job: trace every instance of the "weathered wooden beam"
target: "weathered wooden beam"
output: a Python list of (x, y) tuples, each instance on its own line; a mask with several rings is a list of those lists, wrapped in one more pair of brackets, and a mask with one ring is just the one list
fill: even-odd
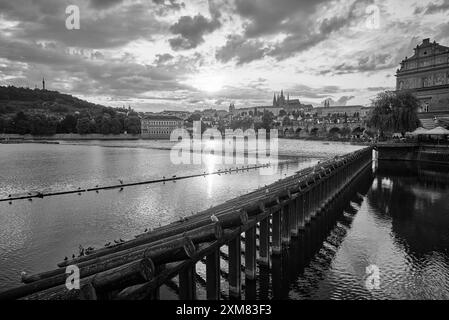
[(256, 243), (256, 227), (253, 227), (245, 232), (245, 275), (247, 279), (254, 280), (256, 277), (256, 258), (257, 254)]
[(259, 231), (260, 229), (259, 244), (259, 263), (263, 264), (264, 265), (269, 265), (270, 245), (270, 235), (269, 222), (269, 218), (268, 218), (261, 220)]
[[(60, 285), (24, 296), (8, 298), (9, 299), (14, 299), (18, 298), (26, 300), (76, 300), (83, 299), (84, 295), (92, 296), (92, 292), (88, 295), (88, 288), (91, 292), (93, 287), (96, 293), (99, 292), (111, 290), (136, 284), (151, 280), (154, 275), (154, 266), (152, 262), (142, 258), (142, 261), (133, 262), (98, 274), (83, 278), (80, 278), (80, 290), (75, 289), (69, 290), (65, 284)], [(96, 279), (95, 284), (92, 282)]]
[(208, 300), (219, 300), (220, 296), (220, 259), (219, 248), (212, 253), (206, 256), (206, 288), (207, 292), (206, 294)]
[(229, 270), (228, 269), (229, 277), (229, 292), (230, 296), (237, 298), (241, 297), (241, 252), (240, 233), (239, 235), (230, 241), (229, 240), (228, 246), (229, 260), (228, 264)]
[(193, 264), (182, 269), (179, 274), (179, 295), (181, 300), (195, 300), (196, 298), (196, 286), (195, 275), (196, 271), (195, 268), (195, 264)]

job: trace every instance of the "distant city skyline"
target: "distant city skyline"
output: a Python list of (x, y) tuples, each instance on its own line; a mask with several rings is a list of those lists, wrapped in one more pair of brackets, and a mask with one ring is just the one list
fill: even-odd
[[(326, 100), (332, 105), (367, 105), (378, 92), (395, 88), (395, 73), (402, 59), (413, 54), (413, 48), (427, 38), (445, 45), (449, 45), (449, 3), (445, 1), (357, 0), (345, 1), (309, 0), (236, 0), (208, 1), (154, 0), (150, 1), (124, 0), (45, 0), (33, 2), (22, 0), (11, 1), (0, 0), (0, 84), (40, 88), (43, 79), (48, 90), (57, 90), (93, 102), (116, 107), (131, 105), (137, 111), (154, 112), (165, 110), (193, 111), (206, 108), (227, 109), (232, 101), (237, 108), (272, 104), (274, 92), (289, 92), (291, 99), (298, 99), (303, 103), (319, 106)], [(77, 5), (80, 10), (80, 30), (68, 30), (65, 25), (68, 5)]]

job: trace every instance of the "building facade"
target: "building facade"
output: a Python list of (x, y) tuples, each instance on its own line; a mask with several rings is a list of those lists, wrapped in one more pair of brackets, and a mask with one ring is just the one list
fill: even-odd
[(170, 139), (170, 136), (173, 130), (183, 127), (183, 120), (179, 118), (174, 116), (156, 115), (147, 115), (141, 119), (141, 132), (142, 138), (155, 139)]
[(420, 112), (428, 112), (449, 111), (449, 47), (443, 46), (435, 42), (430, 42), (430, 39), (424, 39), (422, 43), (415, 48), (413, 56), (406, 58), (401, 62), (400, 69), (398, 69), (396, 75), (397, 79), (396, 86), (396, 91), (408, 90), (412, 91), (421, 102), (421, 107)]

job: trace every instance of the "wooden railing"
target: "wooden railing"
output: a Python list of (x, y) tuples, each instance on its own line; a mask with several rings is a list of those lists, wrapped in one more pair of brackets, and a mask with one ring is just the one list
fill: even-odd
[[(23, 285), (0, 293), (0, 299), (159, 299), (159, 288), (178, 275), (179, 285), (178, 290), (180, 299), (196, 299), (196, 262), (203, 261), (206, 266), (206, 276), (205, 283), (207, 299), (220, 299), (220, 282), (223, 272), (220, 267), (220, 260), (226, 258), (229, 266), (226, 278), (229, 284), (229, 294), (233, 297), (240, 297), (242, 282), (242, 269), (247, 280), (256, 279), (257, 265), (269, 265), (270, 255), (279, 255), (283, 245), (288, 245), (292, 238), (297, 236), (317, 215), (326, 214), (328, 205), (372, 162), (372, 148), (365, 148), (347, 155), (333, 158), (320, 163), (315, 167), (305, 169), (292, 176), (197, 214), (185, 220), (174, 223), (140, 235), (134, 239), (111, 247), (96, 250), (87, 255), (59, 263), (57, 269), (33, 275), (22, 276)], [(68, 275), (66, 267), (77, 266), (80, 276), (80, 288), (69, 290), (66, 285)], [(220, 251), (223, 246), (228, 246), (227, 255)]]

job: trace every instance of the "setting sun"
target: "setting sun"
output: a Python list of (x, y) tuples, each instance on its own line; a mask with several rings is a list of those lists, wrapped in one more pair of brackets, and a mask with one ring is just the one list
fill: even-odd
[(189, 81), (192, 86), (196, 88), (205, 92), (209, 92), (211, 93), (219, 91), (223, 88), (224, 78), (223, 76), (215, 74), (200, 74), (193, 76), (191, 80)]

